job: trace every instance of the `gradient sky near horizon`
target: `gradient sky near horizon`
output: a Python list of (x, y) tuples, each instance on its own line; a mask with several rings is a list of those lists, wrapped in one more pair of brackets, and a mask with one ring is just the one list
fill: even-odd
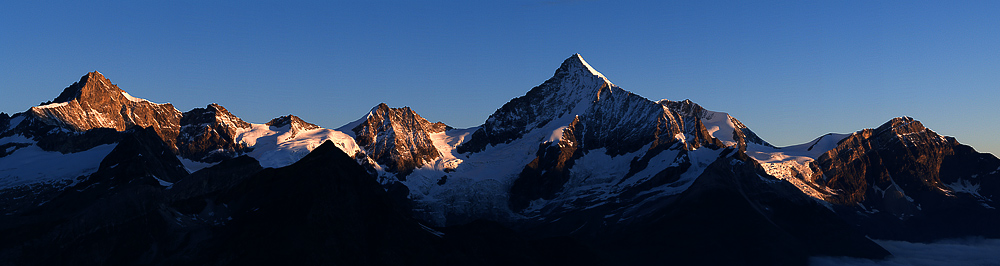
[(395, 107), (409, 106), (426, 118), (460, 128), (479, 125), (502, 104), (548, 79), (563, 60), (577, 52), (618, 86), (650, 99), (692, 100), (711, 110), (729, 112), (772, 144), (783, 146), (807, 142), (827, 132), (847, 133), (877, 126), (896, 116), (912, 116), (940, 134), (951, 136), (982, 151), (1000, 154), (1000, 15), (1000, 1), (391, 1), (322, 1), (310, 2), (214, 1), (7, 2), (0, 7), (0, 112), (16, 113), (53, 98), (87, 72), (97, 70), (132, 95), (156, 102), (169, 102), (182, 112), (216, 102), (249, 122), (260, 123), (291, 113), (324, 127), (335, 128), (359, 118), (381, 101)]

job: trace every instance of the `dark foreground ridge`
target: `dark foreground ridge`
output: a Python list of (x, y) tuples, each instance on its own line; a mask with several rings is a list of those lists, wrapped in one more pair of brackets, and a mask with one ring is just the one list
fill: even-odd
[[(479, 221), (461, 226), (433, 229), (407, 216), (388, 198), (387, 194), (354, 160), (328, 141), (294, 165), (276, 169), (263, 169), (250, 157), (238, 157), (187, 176), (171, 170), (179, 166), (178, 162), (151, 160), (123, 160), (115, 167), (103, 168), (88, 181), (68, 189), (45, 206), (20, 215), (0, 217), (0, 230), (3, 261), (19, 265), (170, 265), (187, 264), (210, 265), (309, 264), (340, 265), (547, 265), (566, 262), (583, 265), (601, 265), (601, 259), (584, 246), (568, 238), (528, 239), (495, 222)], [(165, 146), (144, 129), (128, 134), (113, 154), (118, 157), (140, 158), (162, 152)], [(154, 177), (166, 178), (172, 176), (180, 180), (165, 188)]]

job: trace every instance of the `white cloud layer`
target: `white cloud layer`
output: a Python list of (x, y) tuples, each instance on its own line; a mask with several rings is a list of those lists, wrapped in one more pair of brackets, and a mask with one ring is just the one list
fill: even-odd
[(844, 257), (815, 257), (810, 260), (810, 265), (816, 266), (841, 265), (900, 266), (904, 265), (909, 266), (965, 265), (1000, 265), (1000, 239), (970, 238), (944, 240), (932, 243), (915, 243), (902, 241), (882, 240), (874, 240), (894, 255), (886, 260), (873, 260)]

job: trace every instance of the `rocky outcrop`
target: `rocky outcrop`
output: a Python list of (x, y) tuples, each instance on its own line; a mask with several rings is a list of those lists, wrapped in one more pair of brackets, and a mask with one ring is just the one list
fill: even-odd
[(810, 165), (814, 173), (807, 178), (814, 186), (836, 192), (823, 199), (836, 204), (845, 219), (862, 225), (866, 233), (875, 238), (925, 241), (948, 237), (962, 237), (974, 235), (993, 237), (1000, 236), (1000, 230), (988, 225), (1000, 222), (1000, 214), (995, 208), (994, 195), (1000, 194), (1000, 160), (989, 154), (978, 153), (969, 147), (958, 143), (954, 138), (942, 136), (923, 126), (920, 122), (908, 117), (895, 118), (876, 128), (859, 131), (840, 141), (837, 147), (825, 153)]
[(684, 120), (675, 113), (647, 99), (617, 87), (607, 82), (599, 87), (595, 98), (591, 105), (580, 117), (583, 138), (582, 145), (585, 150), (591, 150), (605, 148), (608, 155), (619, 155), (637, 151), (646, 146), (654, 148), (660, 145), (670, 146), (677, 142), (684, 142), (683, 131)]
[(68, 87), (57, 97), (52, 102), (39, 106), (33, 107), (25, 113), (47, 125), (55, 126), (73, 131), (84, 131), (96, 128), (111, 128), (119, 131), (123, 131), (133, 126), (150, 127), (171, 147), (175, 147), (175, 141), (179, 133), (182, 114), (170, 104), (158, 104), (132, 97), (112, 83), (101, 74), (97, 72), (90, 72), (75, 83)]
[(538, 198), (550, 199), (557, 193), (570, 178), (570, 170), (576, 159), (582, 155), (577, 137), (578, 132), (576, 128), (579, 122), (578, 118), (562, 131), (562, 137), (555, 143), (541, 143), (536, 158), (526, 165), (512, 185), (510, 192), (510, 209), (520, 211), (527, 207), (530, 201)]
[(368, 155), (378, 163), (386, 166), (389, 172), (400, 173), (402, 178), (410, 171), (441, 156), (440, 152), (435, 147), (433, 142), (428, 134), (445, 131), (448, 127), (442, 123), (431, 123), (417, 114), (408, 107), (398, 108), (391, 108), (382, 103), (372, 109), (366, 117), (358, 125), (350, 130), (354, 133), (357, 144), (362, 147)]
[(10, 126), (10, 122), (11, 118), (8, 114), (1, 112), (0, 113), (0, 134), (1, 134), (8, 130)]
[(277, 117), (266, 123), (264, 125), (280, 128), (285, 127), (289, 127), (289, 131), (290, 137), (288, 138), (293, 138), (301, 132), (321, 128), (317, 125), (313, 124), (307, 122), (296, 116), (289, 114), (289, 115)]
[(874, 188), (894, 190), (897, 185), (901, 188), (911, 188), (912, 194), (918, 191), (941, 194), (946, 188), (940, 181), (940, 167), (944, 158), (954, 153), (953, 148), (958, 143), (952, 138), (945, 138), (926, 128), (920, 122), (907, 117), (893, 119), (877, 128), (859, 131), (840, 141), (839, 145), (818, 158), (814, 165), (818, 168), (811, 177), (811, 181), (839, 192), (826, 200), (830, 202), (847, 205), (864, 202), (868, 193)]
[[(724, 141), (731, 141), (742, 150), (745, 150), (748, 143), (769, 147), (774, 147), (762, 139), (740, 121), (726, 113), (710, 111), (695, 103), (689, 100), (679, 101), (660, 100), (659, 103), (683, 117), (686, 124), (686, 134), (695, 136), (701, 139), (708, 139), (704, 135), (712, 136), (706, 132), (703, 120), (722, 120), (723, 123), (727, 119), (729, 124), (720, 125), (719, 130), (728, 130), (727, 134), (731, 134), (731, 138)], [(720, 142), (714, 145), (725, 145)]]
[(220, 105), (213, 103), (204, 108), (196, 108), (184, 113), (180, 121), (181, 129), (177, 141), (177, 147), (180, 154), (186, 158), (198, 161), (209, 162), (217, 162), (225, 159), (232, 158), (248, 149), (247, 144), (236, 141), (238, 134), (251, 128), (250, 124), (237, 117)]

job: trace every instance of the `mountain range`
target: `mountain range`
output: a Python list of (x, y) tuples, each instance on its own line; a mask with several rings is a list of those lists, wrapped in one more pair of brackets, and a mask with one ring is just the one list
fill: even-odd
[(813, 256), (842, 256), (877, 259), (893, 256), (871, 239), (921, 241), (966, 237), (1000, 238), (1000, 215), (992, 198), (1000, 191), (1000, 159), (940, 135), (910, 117), (898, 117), (876, 127), (847, 134), (827, 134), (800, 145), (776, 148), (729, 113), (707, 110), (693, 101), (651, 100), (618, 87), (576, 54), (565, 60), (551, 78), (498, 108), (481, 126), (461, 129), (425, 119), (409, 107), (394, 108), (380, 103), (353, 122), (335, 129), (324, 128), (288, 114), (262, 124), (248, 123), (216, 103), (184, 112), (128, 94), (98, 72), (89, 72), (50, 101), (13, 115), (0, 113), (0, 261), (13, 265), (199, 264), (218, 265), (277, 263), (369, 265), (633, 265), (637, 264), (746, 265), (804, 265)]

